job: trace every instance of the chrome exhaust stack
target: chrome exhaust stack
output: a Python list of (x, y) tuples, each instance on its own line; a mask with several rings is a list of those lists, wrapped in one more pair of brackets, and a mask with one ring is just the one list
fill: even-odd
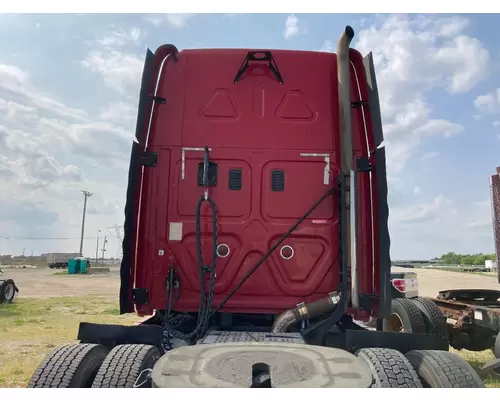
[[(350, 86), (350, 69), (349, 48), (354, 35), (354, 31), (351, 26), (346, 26), (337, 43), (337, 69), (340, 137), (341, 159), (341, 172), (346, 178), (347, 187), (341, 200), (341, 204), (348, 205), (350, 210), (340, 210), (345, 213), (345, 233), (346, 243), (342, 247), (347, 250), (345, 256), (346, 264), (351, 270), (351, 303), (353, 307), (359, 308), (358, 278), (357, 269), (356, 212), (355, 208), (356, 200), (356, 172), (354, 168), (352, 142), (352, 127)], [(334, 312), (341, 301), (346, 304), (346, 292), (342, 293), (333, 292), (328, 296), (309, 304), (299, 303), (296, 308), (287, 310), (277, 317), (270, 332), (275, 333), (287, 332), (295, 324), (312, 319)]]
[(349, 177), (348, 191), (346, 193), (345, 204), (349, 204), (349, 211), (346, 216), (347, 241), (346, 248), (351, 250), (346, 254), (347, 260), (347, 264), (350, 268), (351, 278), (351, 303), (354, 308), (359, 308), (358, 274), (357, 265), (357, 246), (356, 215), (356, 173), (353, 161), (352, 130), (351, 99), (350, 65), (349, 52), (350, 43), (354, 37), (354, 29), (350, 26), (346, 26), (337, 43), (337, 68), (338, 90), (339, 116), (340, 139), (341, 155), (341, 169), (342, 173)]

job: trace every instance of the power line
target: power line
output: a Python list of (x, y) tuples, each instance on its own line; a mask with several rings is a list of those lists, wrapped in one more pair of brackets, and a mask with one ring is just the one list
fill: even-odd
[[(82, 238), (78, 237), (0, 237), (0, 240), (79, 240)], [(97, 238), (95, 237), (85, 237), (84, 240), (94, 240)]]

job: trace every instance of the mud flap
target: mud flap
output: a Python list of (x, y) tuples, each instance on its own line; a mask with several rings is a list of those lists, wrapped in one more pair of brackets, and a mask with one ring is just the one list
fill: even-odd
[(376, 76), (372, 53), (371, 52), (363, 58), (363, 63), (367, 85), (368, 97), (368, 104), (370, 112), (371, 121), (374, 143), (375, 147), (378, 147), (384, 140), (380, 107)]
[(100, 344), (108, 347), (112, 347), (123, 344), (143, 344), (156, 346), (161, 349), (163, 334), (162, 327), (155, 325), (137, 325), (131, 326), (104, 324), (99, 324), (80, 322), (77, 339), (82, 343), (89, 343)]
[(375, 155), (375, 170), (377, 190), (378, 222), (379, 258), (380, 277), (379, 318), (380, 320), (391, 313), (391, 288), (390, 284), (391, 274), (390, 245), (390, 238), (388, 226), (389, 210), (387, 199), (388, 190), (386, 166), (386, 157), (385, 146), (376, 150)]
[(134, 220), (135, 204), (139, 187), (140, 167), (141, 151), (146, 132), (145, 128), (147, 120), (148, 109), (147, 104), (149, 100), (149, 88), (152, 77), (155, 57), (153, 53), (148, 49), (146, 54), (142, 78), (138, 108), (138, 112), (135, 136), (137, 142), (133, 141), (129, 167), (128, 184), (126, 198), (124, 228), (124, 235), (122, 244), (123, 256), (120, 269), (120, 293), (119, 297), (121, 314), (133, 312), (134, 308), (131, 301), (132, 285), (132, 261)]
[(120, 268), (120, 293), (119, 297), (120, 303), (120, 314), (129, 313), (134, 311), (133, 305), (131, 301), (132, 286), (133, 284), (131, 275), (132, 271), (133, 230), (134, 228), (134, 217), (136, 194), (138, 190), (138, 184), (139, 180), (141, 148), (139, 144), (134, 142), (132, 146), (128, 180), (125, 210), (124, 235), (122, 244), (123, 256)]
[(441, 350), (446, 343), (446, 340), (433, 334), (411, 333), (388, 332), (365, 330), (352, 330), (348, 329), (346, 332), (346, 349), (354, 353), (358, 350), (364, 348), (388, 348), (397, 350), (404, 354), (413, 350)]

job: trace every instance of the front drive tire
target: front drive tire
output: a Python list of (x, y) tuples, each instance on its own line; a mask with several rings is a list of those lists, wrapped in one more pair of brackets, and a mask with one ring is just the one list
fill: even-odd
[(422, 388), (422, 384), (419, 379), (414, 369), (404, 355), (397, 350), (381, 348), (367, 348), (356, 351), (356, 355), (368, 364), (374, 378), (374, 382), (371, 387), (376, 388)]

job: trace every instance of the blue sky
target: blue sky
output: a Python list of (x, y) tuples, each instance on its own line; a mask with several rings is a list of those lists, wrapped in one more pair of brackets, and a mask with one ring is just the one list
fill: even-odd
[[(163, 43), (174, 43), (178, 48), (237, 47), (335, 51), (336, 39), (346, 24), (353, 26), (356, 36), (352, 45), (364, 54), (373, 50), (378, 77), (388, 157), (391, 223), (392, 258), (431, 257), (447, 252), (493, 252), (489, 196), (489, 177), (500, 163), (500, 44), (495, 41), (498, 15), (453, 15), (271, 14), (39, 15), (0, 15), (0, 36), (8, 39), (0, 42), (0, 165), (1, 170), (0, 253), (77, 251), (82, 203), (81, 188), (96, 192), (90, 199), (84, 253), (94, 255), (97, 230), (111, 234), (107, 227), (122, 223), (129, 151), (135, 123), (137, 96), (146, 46), (153, 50)], [(111, 236), (109, 255), (116, 255), (119, 241)], [(58, 237), (66, 240), (27, 240), (26, 237)]]

